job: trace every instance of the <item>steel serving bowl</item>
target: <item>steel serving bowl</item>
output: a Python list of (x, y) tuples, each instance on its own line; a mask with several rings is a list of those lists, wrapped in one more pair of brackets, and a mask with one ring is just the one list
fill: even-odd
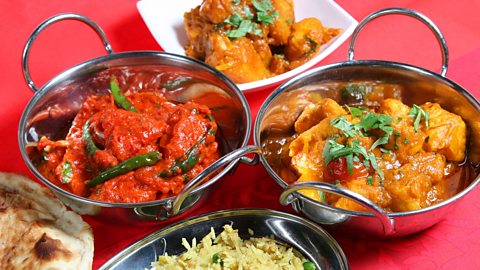
[(286, 244), (302, 254), (306, 259), (311, 261), (316, 265), (316, 269), (329, 270), (340, 270), (349, 269), (345, 255), (336, 241), (324, 230), (314, 223), (303, 218), (290, 214), (277, 211), (262, 209), (237, 209), (211, 213), (192, 218), (169, 226), (149, 235), (128, 247), (116, 255), (99, 268), (103, 270), (142, 269), (150, 269), (150, 263), (158, 260), (158, 256), (167, 253), (171, 255), (179, 255), (187, 250), (180, 244), (183, 237), (190, 243), (194, 237), (198, 243), (213, 228), (217, 234), (223, 230), (223, 226), (228, 224), (238, 231), (241, 238), (246, 239), (250, 238), (249, 230), (253, 230), (255, 237), (273, 236), (276, 241)]
[[(445, 77), (448, 64), (448, 52), (443, 36), (436, 26), (425, 16), (413, 10), (394, 8), (375, 12), (364, 19), (353, 33), (349, 53), (348, 61), (320, 67), (298, 76), (283, 84), (266, 99), (259, 112), (254, 126), (254, 142), (259, 148), (265, 133), (269, 132), (272, 125), (269, 115), (281, 112), (291, 117), (282, 117), (292, 127), (295, 119), (306, 105), (301, 95), (313, 91), (326, 96), (332, 89), (331, 84), (358, 81), (393, 83), (401, 86), (405, 104), (422, 104), (428, 101), (438, 103), (444, 108), (461, 116), (467, 124), (469, 141), (468, 152), (469, 161), (473, 164), (480, 164), (480, 104), (470, 93), (459, 85)], [(316, 222), (360, 235), (370, 235), (382, 237), (390, 237), (406, 235), (428, 228), (445, 217), (458, 202), (462, 198), (480, 183), (478, 171), (473, 179), (462, 179), (466, 182), (464, 189), (454, 196), (440, 203), (423, 209), (405, 212), (387, 213), (363, 196), (334, 185), (310, 182), (289, 184), (275, 172), (264, 156), (260, 157), (261, 162), (272, 177), (284, 190), (280, 199), (281, 204), (292, 204), (293, 208)], [(442, 50), (443, 61), (442, 70), (440, 74), (414, 66), (394, 62), (371, 60), (353, 60), (355, 40), (359, 32), (369, 21), (386, 14), (401, 14), (410, 16), (424, 22), (435, 34)], [(308, 188), (333, 193), (353, 200), (367, 208), (370, 212), (358, 212), (341, 209), (317, 202), (302, 195), (295, 191)]]
[[(109, 43), (101, 29), (89, 19), (75, 14), (60, 14), (48, 19), (38, 26), (27, 42), (22, 59), (25, 78), (29, 86), (35, 93), (26, 107), (21, 117), (18, 133), (18, 141), (22, 156), (29, 169), (45, 184), (58, 195), (60, 199), (78, 213), (94, 216), (98, 219), (119, 223), (155, 220), (162, 220), (178, 214), (191, 207), (202, 198), (212, 184), (230, 170), (239, 159), (221, 158), (222, 162), (215, 167), (203, 171), (197, 178), (203, 178), (217, 172), (210, 180), (189, 191), (175, 213), (171, 211), (175, 197), (141, 203), (108, 203), (77, 196), (62, 189), (52, 183), (38, 171), (33, 162), (35, 158), (29, 146), (36, 143), (43, 135), (54, 140), (64, 138), (75, 116), (84, 100), (89, 96), (107, 93), (106, 86), (100, 86), (99, 80), (111, 71), (120, 72), (123, 77), (135, 81), (136, 87), (143, 88), (161, 83), (171, 75), (180, 74), (205, 81), (214, 86), (204, 91), (189, 88), (164, 93), (168, 100), (183, 102), (200, 97), (206, 94), (213, 96), (221, 95), (222, 99), (214, 98), (207, 101), (209, 107), (224, 108), (212, 112), (222, 133), (221, 149), (224, 155), (247, 145), (251, 128), (251, 119), (249, 107), (243, 93), (226, 76), (201, 62), (173, 54), (149, 51), (140, 51), (120, 53), (113, 53)], [(40, 88), (36, 87), (30, 76), (28, 62), (29, 50), (35, 38), (45, 27), (62, 20), (77, 20), (85, 23), (95, 30), (102, 39), (108, 55), (95, 58), (77, 65), (56, 76)], [(245, 162), (256, 162), (247, 158), (240, 158)], [(150, 79), (143, 79), (142, 74), (148, 74)], [(228, 117), (221, 117), (225, 112), (225, 108), (228, 112)], [(237, 155), (243, 156), (241, 149)]]

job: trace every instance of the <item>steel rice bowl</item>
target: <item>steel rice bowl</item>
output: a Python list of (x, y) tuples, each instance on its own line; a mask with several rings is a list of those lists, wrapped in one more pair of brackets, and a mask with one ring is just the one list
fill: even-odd
[[(287, 213), (265, 209), (236, 209), (209, 213), (191, 218), (171, 225), (149, 235), (128, 247), (103, 264), (99, 269), (106, 270), (141, 268), (149, 269), (150, 263), (158, 260), (158, 256), (168, 253), (170, 255), (178, 255), (186, 251), (180, 240), (184, 238), (191, 243), (192, 239), (196, 237), (197, 243), (214, 228), (216, 236), (223, 230), (223, 226), (228, 224), (238, 231), (239, 235), (243, 240), (252, 237), (268, 237), (273, 236), (276, 241), (288, 245), (301, 254), (308, 260), (314, 263), (318, 269), (332, 270), (337, 269), (345, 270), (349, 269), (346, 257), (338, 243), (323, 229), (314, 223), (303, 218)], [(248, 233), (253, 230), (253, 236)]]

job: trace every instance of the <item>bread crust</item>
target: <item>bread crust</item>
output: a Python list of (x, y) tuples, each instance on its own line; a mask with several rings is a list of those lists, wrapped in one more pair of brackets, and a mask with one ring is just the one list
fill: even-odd
[(51, 191), (24, 176), (11, 173), (0, 173), (0, 255), (0, 269), (8, 270), (21, 269), (29, 269), (34, 270), (39, 269), (92, 269), (93, 255), (93, 234), (89, 225), (76, 213), (68, 210), (55, 196)]

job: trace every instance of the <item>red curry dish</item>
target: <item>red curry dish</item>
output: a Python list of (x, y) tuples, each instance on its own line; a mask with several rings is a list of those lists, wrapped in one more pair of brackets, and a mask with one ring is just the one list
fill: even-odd
[(165, 198), (179, 193), (186, 183), (214, 161), (221, 156), (216, 138), (217, 125), (208, 107), (194, 102), (178, 103), (167, 100), (161, 93), (153, 91), (141, 91), (137, 92), (129, 90), (123, 94), (118, 87), (116, 80), (112, 77), (110, 84), (111, 93), (100, 96), (92, 96), (87, 98), (75, 118), (65, 140), (53, 141), (43, 136), (38, 143), (37, 148), (42, 154), (43, 160), (38, 166), (39, 171), (48, 179), (61, 188), (76, 195), (100, 201), (119, 203), (133, 203), (149, 201)]

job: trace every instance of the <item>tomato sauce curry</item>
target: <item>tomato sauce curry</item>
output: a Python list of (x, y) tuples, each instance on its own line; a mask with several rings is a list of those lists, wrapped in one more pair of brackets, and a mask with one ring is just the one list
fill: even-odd
[(214, 161), (220, 157), (219, 147), (216, 139), (217, 125), (208, 107), (194, 102), (178, 103), (167, 100), (161, 93), (154, 91), (121, 91), (114, 76), (110, 82), (111, 93), (99, 96), (88, 97), (74, 119), (68, 134), (64, 140), (54, 141), (42, 136), (36, 148), (42, 153), (43, 159), (38, 166), (39, 171), (48, 179), (61, 188), (76, 195), (100, 201), (119, 203), (135, 203), (156, 200), (178, 194), (186, 183)]
[[(411, 211), (427, 207), (446, 200), (463, 189), (467, 180), (472, 179), (473, 169), (466, 160), (467, 130), (466, 124), (460, 116), (446, 110), (436, 103), (430, 102), (419, 104), (406, 105), (402, 101), (401, 91), (396, 86), (376, 83), (367, 84), (353, 83), (344, 85), (331, 97), (310, 95), (311, 100), (295, 119), (292, 131), (266, 134), (262, 141), (267, 160), (274, 170), (287, 182), (313, 181), (330, 183), (346, 188), (362, 195), (389, 212), (398, 212)], [(303, 194), (311, 198), (340, 208), (357, 211), (365, 211), (363, 207), (348, 199), (314, 190), (302, 190)]]

